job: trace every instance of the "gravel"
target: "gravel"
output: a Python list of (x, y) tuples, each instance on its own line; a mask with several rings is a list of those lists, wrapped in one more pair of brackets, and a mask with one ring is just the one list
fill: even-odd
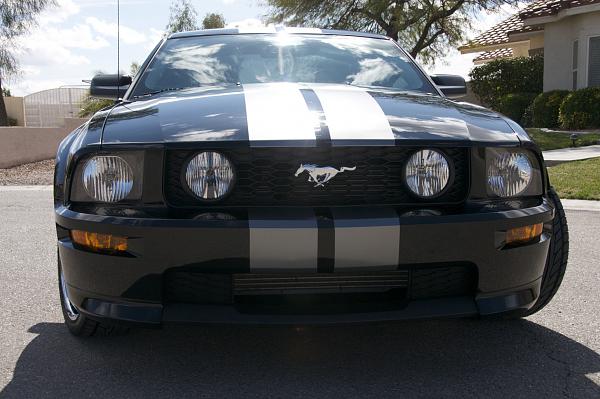
[(31, 185), (50, 185), (53, 183), (54, 163), (54, 159), (47, 160), (26, 164), (6, 169), (0, 169), (0, 186)]

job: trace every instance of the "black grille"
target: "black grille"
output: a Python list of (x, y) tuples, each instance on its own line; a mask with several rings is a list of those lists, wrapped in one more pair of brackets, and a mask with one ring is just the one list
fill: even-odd
[[(187, 161), (196, 151), (169, 150), (166, 155), (165, 194), (169, 205), (176, 207), (219, 206), (324, 206), (347, 205), (394, 205), (424, 203), (412, 195), (405, 186), (402, 175), (407, 158), (419, 148), (394, 147), (319, 147), (315, 148), (245, 148), (221, 150), (235, 165), (237, 176), (236, 184), (231, 194), (227, 198), (212, 205), (201, 202), (187, 192), (182, 181), (182, 173)], [(466, 197), (468, 188), (468, 150), (461, 148), (439, 149), (446, 154), (453, 164), (453, 181), (444, 194), (430, 201), (436, 203), (459, 203)], [(293, 176), (301, 163), (339, 168), (356, 166), (357, 170), (340, 173), (323, 187), (313, 187), (306, 172), (298, 177)]]
[(323, 293), (327, 292), (331, 293), (388, 290), (395, 288), (407, 288), (409, 281), (409, 274), (407, 270), (399, 271), (372, 273), (317, 273), (301, 275), (269, 274), (237, 274), (233, 276), (233, 295), (275, 295), (294, 294), (316, 292)]
[(476, 268), (471, 265), (455, 265), (445, 267), (415, 268), (384, 272), (291, 274), (256, 274), (252, 273), (240, 274), (213, 274), (190, 271), (171, 271), (165, 274), (165, 302), (172, 302), (206, 304), (233, 304), (236, 298), (247, 296), (282, 295), (300, 295), (304, 294), (327, 295), (362, 293), (378, 293), (400, 289), (405, 289), (410, 299), (421, 299), (451, 296), (472, 295), (476, 292), (477, 280)]

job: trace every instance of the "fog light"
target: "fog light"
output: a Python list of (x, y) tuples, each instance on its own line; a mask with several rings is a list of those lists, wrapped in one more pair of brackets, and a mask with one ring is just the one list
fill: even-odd
[(506, 244), (508, 245), (521, 244), (526, 243), (535, 239), (539, 237), (542, 234), (543, 226), (542, 222), (537, 224), (516, 228), (511, 229), (506, 232)]
[(125, 252), (128, 248), (127, 238), (105, 234), (95, 233), (77, 230), (71, 230), (71, 237), (74, 243), (91, 250), (99, 252)]

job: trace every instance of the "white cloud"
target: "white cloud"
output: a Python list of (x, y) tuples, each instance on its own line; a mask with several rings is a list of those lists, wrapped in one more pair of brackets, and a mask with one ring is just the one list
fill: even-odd
[(145, 46), (146, 51), (149, 52), (154, 49), (155, 46), (162, 40), (165, 35), (165, 31), (159, 30), (151, 27), (148, 36), (148, 41)]
[[(95, 7), (99, 8), (106, 7), (116, 8), (117, 0), (107, 0), (103, 1), (99, 0), (100, 1), (94, 0), (79, 0), (81, 7)], [(156, 2), (156, 0), (153, 1), (149, 0), (121, 0), (120, 2), (121, 6), (130, 5), (135, 5), (152, 4)]]
[(89, 26), (80, 24), (69, 28), (65, 28), (61, 29), (53, 27), (46, 27), (33, 32), (25, 40), (25, 47), (39, 47), (40, 42), (50, 42), (53, 47), (58, 46), (68, 48), (76, 48), (93, 50), (110, 46), (108, 42), (105, 38), (95, 34)]
[(23, 96), (44, 90), (51, 89), (59, 87), (66, 85), (65, 81), (58, 79), (54, 79), (30, 80), (26, 80), (20, 81), (10, 86), (11, 93), (16, 96)]
[(65, 47), (55, 42), (41, 38), (38, 40), (31, 36), (31, 40), (24, 44), (19, 58), (22, 64), (26, 66), (37, 66), (46, 68), (55, 66), (66, 65), (84, 65), (92, 63), (86, 56), (75, 54)]
[[(113, 38), (117, 38), (117, 24), (96, 18), (97, 17), (89, 17), (84, 21), (97, 32), (105, 36)], [(127, 44), (139, 44), (147, 41), (146, 35), (124, 25), (120, 25), (120, 39)]]
[(21, 72), (24, 76), (31, 77), (36, 76), (40, 76), (42, 71), (41, 70), (40, 68), (32, 66), (25, 66), (21, 68)]
[(20, 39), (19, 60), (25, 66), (39, 66), (45, 68), (62, 65), (83, 65), (90, 64), (90, 60), (85, 56), (73, 53), (72, 49), (76, 49), (95, 50), (109, 46), (108, 41), (102, 37), (94, 34), (90, 27), (85, 25), (76, 25), (70, 28), (59, 28), (52, 26), (46, 26), (40, 27), (27, 36)]
[(41, 13), (38, 21), (42, 27), (43, 26), (53, 23), (59, 23), (63, 22), (69, 18), (70, 16), (78, 14), (80, 11), (80, 7), (71, 0), (57, 0), (57, 6), (51, 6), (47, 9)]

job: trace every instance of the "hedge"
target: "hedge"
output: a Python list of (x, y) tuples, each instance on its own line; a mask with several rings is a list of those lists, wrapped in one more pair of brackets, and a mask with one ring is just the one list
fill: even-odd
[(531, 104), (536, 97), (538, 93), (516, 93), (514, 94), (508, 94), (499, 98), (494, 109), (520, 124), (524, 124), (523, 121), (526, 110)]
[(542, 92), (543, 86), (543, 56), (534, 56), (532, 57), (520, 57), (509, 59), (503, 59), (495, 60), (474, 68), (469, 75), (471, 88), (483, 103), (495, 109), (498, 101), (503, 97), (510, 94), (519, 93), (533, 93), (538, 94)]
[(600, 87), (591, 87), (572, 92), (566, 96), (560, 106), (559, 119), (562, 127), (566, 129), (575, 129), (600, 128)]
[(570, 92), (566, 90), (556, 90), (547, 92), (538, 95), (533, 102), (532, 107), (532, 125), (536, 127), (555, 128), (559, 127), (559, 114), (560, 106), (564, 99)]

